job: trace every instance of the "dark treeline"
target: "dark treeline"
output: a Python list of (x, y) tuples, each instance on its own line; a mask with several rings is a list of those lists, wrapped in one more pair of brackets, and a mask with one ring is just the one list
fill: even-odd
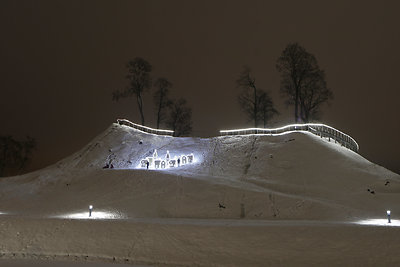
[(277, 62), (276, 67), (281, 75), (281, 84), (280, 88), (281, 92), (286, 98), (286, 105), (294, 105), (294, 116), (295, 122), (308, 122), (314, 120), (318, 120), (320, 117), (322, 104), (327, 103), (333, 98), (333, 93), (327, 86), (325, 78), (325, 72), (319, 68), (317, 61), (314, 55), (310, 54), (301, 46), (297, 43), (290, 43), (283, 51)]
[(259, 127), (262, 121), (265, 128), (268, 122), (274, 115), (275, 115), (279, 112), (274, 108), (272, 100), (267, 91), (265, 91), (257, 87), (256, 83), (256, 79), (252, 76), (251, 71), (249, 67), (245, 66), (242, 72), (236, 82), (238, 87), (242, 89), (241, 93), (239, 95), (238, 99), (240, 106), (250, 121), (254, 121), (254, 127)]
[[(286, 98), (285, 103), (289, 106), (294, 106), (294, 118), (295, 122), (308, 122), (320, 119), (322, 105), (333, 99), (333, 93), (327, 86), (325, 78), (325, 72), (319, 68), (316, 58), (297, 43), (289, 43), (282, 52), (276, 63), (276, 70), (281, 74), (280, 92), (282, 96)], [(238, 99), (239, 105), (249, 120), (254, 123), (254, 127), (259, 127), (261, 124), (265, 128), (271, 118), (279, 113), (275, 108), (272, 100), (267, 91), (260, 89), (249, 67), (246, 65), (236, 81), (237, 87), (241, 89)]]
[(191, 117), (192, 113), (191, 108), (187, 106), (187, 102), (184, 98), (172, 99), (168, 96), (173, 85), (167, 78), (158, 78), (153, 82), (151, 75), (152, 68), (151, 64), (142, 58), (138, 57), (134, 59), (129, 61), (126, 66), (128, 70), (128, 74), (126, 77), (129, 83), (125, 90), (117, 90), (113, 92), (113, 100), (117, 101), (121, 98), (130, 97), (135, 97), (141, 118), (141, 124), (145, 125), (144, 105), (143, 100), (143, 94), (148, 91), (153, 87), (155, 88), (153, 95), (157, 126), (157, 130), (162, 124), (174, 131), (174, 136), (182, 136), (190, 134), (192, 130), (192, 121)]
[(0, 177), (7, 175), (13, 175), (20, 174), (25, 168), (30, 161), (32, 156), (32, 152), (36, 149), (36, 140), (33, 138), (28, 136), (25, 140), (20, 141), (16, 140), (11, 136), (0, 136)]
[[(297, 43), (289, 43), (276, 61), (276, 68), (281, 77), (280, 86), (280, 92), (287, 106), (294, 106), (294, 122), (308, 122), (320, 119), (322, 105), (333, 99), (333, 93), (327, 86), (324, 71), (320, 69), (316, 58)], [(163, 125), (173, 130), (175, 136), (182, 136), (190, 134), (192, 130), (192, 111), (184, 98), (171, 99), (169, 95), (174, 86), (167, 78), (159, 77), (153, 81), (151, 75), (152, 65), (143, 58), (137, 57), (126, 64), (128, 85), (124, 90), (117, 90), (113, 92), (113, 100), (117, 101), (121, 98), (132, 97), (136, 98), (136, 102), (141, 120), (141, 124), (145, 125), (143, 94), (154, 88), (153, 96), (156, 124), (157, 129)], [(273, 117), (279, 114), (268, 91), (261, 88), (253, 74), (250, 67), (245, 66), (236, 81), (236, 85), (240, 90), (238, 100), (240, 107), (247, 118), (256, 128), (261, 126), (265, 128)]]

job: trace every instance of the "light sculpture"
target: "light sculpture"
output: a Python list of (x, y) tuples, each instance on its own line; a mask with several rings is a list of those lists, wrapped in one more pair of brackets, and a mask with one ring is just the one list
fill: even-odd
[(172, 160), (170, 160), (169, 163), (170, 167), (175, 167), (176, 160), (174, 159)]
[(188, 162), (191, 163), (194, 161), (194, 156), (195, 155), (191, 154), (189, 155), (188, 156)]
[(147, 160), (146, 159), (142, 159), (141, 162), (141, 166), (142, 168), (146, 168), (147, 164)]
[(156, 169), (160, 168), (161, 161), (162, 160), (158, 159), (154, 161), (154, 166)]
[(148, 157), (146, 158), (149, 163), (149, 166), (153, 166), (153, 157)]
[(175, 156), (172, 158), (169, 151), (167, 150), (165, 157), (165, 159), (158, 157), (158, 153), (156, 149), (154, 149), (153, 156), (151, 157), (147, 157), (141, 160), (140, 161), (140, 165), (139, 163), (138, 168), (159, 169), (164, 169), (180, 167), (185, 165), (194, 163), (194, 157), (193, 153), (186, 155)]

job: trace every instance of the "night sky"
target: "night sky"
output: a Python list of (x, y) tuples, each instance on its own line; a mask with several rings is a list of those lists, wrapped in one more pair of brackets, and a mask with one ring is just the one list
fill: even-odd
[[(271, 123), (271, 128), (293, 122), (293, 107), (286, 107), (279, 91), (280, 77), (275, 67), (276, 60), (289, 42), (297, 42), (316, 57), (320, 66), (326, 72), (328, 85), (334, 93), (332, 104), (324, 106), (321, 122), (334, 127), (352, 136), (360, 144), (360, 154), (373, 162), (400, 173), (400, 124), (398, 103), (400, 94), (400, 5), (398, 1), (373, 1), (369, 4), (364, 1), (202, 1), (53, 1), (0, 1), (0, 93), (0, 134), (22, 138), (29, 134), (37, 139), (38, 147), (29, 170), (45, 167), (77, 151), (119, 118), (140, 122), (140, 118), (134, 97), (112, 102), (112, 92), (127, 85), (125, 63), (136, 57), (143, 57), (153, 65), (153, 78), (166, 77), (173, 83), (172, 97), (185, 97), (193, 111), (193, 136), (217, 136), (219, 130), (253, 126), (240, 111), (237, 99), (239, 91), (234, 82), (246, 64), (252, 69), (258, 86), (270, 93), (280, 114)], [(150, 91), (144, 96), (146, 126), (155, 127), (155, 114)]]

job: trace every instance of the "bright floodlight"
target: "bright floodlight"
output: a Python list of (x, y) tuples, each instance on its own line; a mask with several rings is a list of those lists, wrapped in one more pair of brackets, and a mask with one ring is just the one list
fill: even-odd
[(91, 205), (89, 205), (89, 217), (91, 217), (92, 211), (93, 210), (93, 206)]
[(390, 214), (391, 216), (391, 211), (389, 210), (387, 210), (388, 223), (391, 223)]

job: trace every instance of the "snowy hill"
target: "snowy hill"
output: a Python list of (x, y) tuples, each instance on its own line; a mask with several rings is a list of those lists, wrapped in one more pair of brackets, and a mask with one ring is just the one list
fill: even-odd
[[(351, 220), (381, 215), (388, 208), (399, 214), (400, 209), (393, 204), (400, 200), (400, 176), (372, 163), (350, 150), (306, 132), (292, 133), (280, 136), (225, 136), (206, 139), (198, 138), (176, 138), (145, 133), (124, 125), (113, 124), (80, 151), (48, 168), (24, 176), (7, 178), (0, 181), (1, 189), (0, 210), (4, 212), (52, 216), (77, 212), (92, 203), (97, 209), (107, 210), (125, 218), (150, 217), (210, 218), (289, 219), (320, 219)], [(153, 155), (155, 148), (162, 159), (169, 150), (171, 158), (194, 153), (195, 163), (172, 168), (147, 170), (140, 165), (141, 160)], [(113, 163), (114, 169), (102, 169), (109, 162)]]
[[(176, 138), (145, 133), (124, 125), (113, 124), (81, 150), (60, 162), (41, 170), (21, 176), (0, 179), (0, 258), (104, 261), (163, 266), (294, 266), (393, 265), (400, 264), (398, 238), (400, 227), (380, 228), (376, 225), (389, 225), (385, 220), (386, 210), (391, 209), (393, 216), (392, 226), (399, 225), (400, 176), (370, 162), (351, 150), (308, 132), (295, 132), (278, 136), (259, 135), (237, 136), (224, 136), (205, 139), (199, 138)], [(155, 160), (164, 161), (168, 152), (171, 159), (180, 157), (180, 165), (155, 168)], [(363, 226), (354, 223), (361, 220), (376, 226)], [(94, 206), (92, 216), (87, 215), (89, 204)], [(154, 163), (148, 167), (141, 162), (146, 159)], [(194, 160), (190, 163), (186, 157), (193, 154)], [(379, 221), (368, 220), (379, 217)], [(104, 168), (108, 164), (114, 168)]]

